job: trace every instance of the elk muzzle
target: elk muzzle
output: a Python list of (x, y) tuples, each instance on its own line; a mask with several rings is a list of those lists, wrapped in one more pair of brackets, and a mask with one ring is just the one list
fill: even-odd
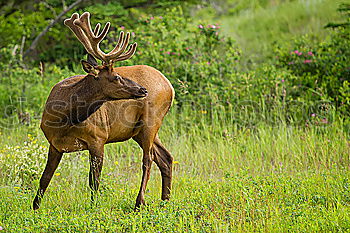
[(148, 94), (148, 92), (146, 88), (142, 87), (140, 88), (139, 88), (138, 92), (135, 96), (135, 98), (139, 98), (146, 97)]

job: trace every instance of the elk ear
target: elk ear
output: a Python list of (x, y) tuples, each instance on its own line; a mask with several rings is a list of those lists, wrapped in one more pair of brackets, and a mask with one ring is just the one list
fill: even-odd
[(98, 66), (97, 60), (92, 55), (88, 53), (87, 56), (87, 62), (94, 66)]
[(81, 63), (85, 72), (88, 73), (92, 74), (96, 74), (97, 69), (95, 69), (95, 67), (90, 63), (88, 61), (82, 60)]

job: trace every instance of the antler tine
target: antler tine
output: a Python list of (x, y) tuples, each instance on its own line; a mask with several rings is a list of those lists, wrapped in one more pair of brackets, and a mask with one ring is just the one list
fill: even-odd
[[(130, 33), (128, 32), (127, 31), (126, 36), (123, 42), (122, 48), (120, 50), (120, 54), (119, 55), (123, 52), (124, 52), (127, 47), (128, 44), (130, 39)], [(116, 54), (118, 54), (117, 52)]]
[(85, 12), (80, 16), (75, 12), (70, 19), (65, 20), (65, 24), (72, 30), (79, 40), (84, 46), (86, 50), (96, 58), (100, 59), (106, 64), (110, 64), (116, 61), (120, 61), (125, 60), (131, 57), (135, 53), (136, 49), (136, 43), (131, 45), (127, 52), (123, 53), (127, 47), (130, 39), (130, 33), (126, 33), (126, 35), (124, 38), (124, 32), (121, 32), (117, 44), (113, 50), (106, 54), (99, 47), (100, 42), (104, 39), (108, 32), (110, 28), (110, 24), (111, 23), (107, 22), (103, 29), (101, 33), (99, 33), (101, 26), (98, 22), (93, 32), (90, 23), (90, 12)]
[(97, 37), (100, 29), (101, 24), (99, 23), (98, 23), (95, 28), (94, 30), (94, 34), (96, 38)]
[[(91, 42), (97, 42), (96, 39), (98, 36), (94, 34), (91, 28), (90, 19), (90, 14), (89, 12), (85, 12), (77, 19), (73, 21), (73, 24), (77, 26), (82, 29), (86, 36), (90, 41)], [(101, 26), (97, 26), (99, 30), (99, 28)], [(103, 29), (105, 30), (105, 28)]]
[(129, 42), (130, 37), (130, 33), (128, 32), (127, 31), (125, 38), (123, 32), (120, 33), (120, 38), (119, 38), (117, 46), (109, 53), (107, 55), (109, 59), (114, 60), (120, 56), (125, 50)]
[(137, 43), (136, 42), (130, 46), (127, 52), (126, 52), (122, 55), (112, 61), (122, 61), (126, 60), (130, 58), (134, 55), (135, 52), (137, 47)]
[(109, 30), (110, 26), (110, 22), (107, 22), (99, 36), (96, 38), (96, 41), (100, 42), (101, 41), (102, 41), (107, 34)]
[[(84, 12), (80, 17), (80, 18), (74, 20), (73, 24), (77, 26), (83, 31), (89, 42), (91, 49), (93, 52), (92, 54), (97, 58), (105, 62), (109, 62), (106, 59), (106, 54), (99, 48), (99, 44), (103, 39), (106, 35), (109, 29), (110, 25), (109, 21), (103, 29), (100, 35), (95, 35), (91, 28), (90, 19), (90, 13), (88, 12)], [(95, 30), (96, 32), (99, 30), (100, 26), (96, 26)]]
[(64, 23), (67, 27), (68, 26), (78, 39), (89, 53), (94, 54), (89, 41), (86, 37), (83, 31), (78, 27), (74, 24), (74, 21), (79, 18), (79, 14), (78, 13), (74, 13), (71, 17), (71, 18), (65, 20)]
[(123, 41), (124, 37), (124, 33), (125, 32), (121, 31), (119, 36), (117, 44), (114, 48), (110, 53), (114, 53), (115, 51), (119, 50), (120, 47)]

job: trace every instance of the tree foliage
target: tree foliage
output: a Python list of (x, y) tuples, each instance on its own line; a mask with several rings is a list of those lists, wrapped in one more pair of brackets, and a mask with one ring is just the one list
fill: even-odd
[[(180, 110), (186, 105), (210, 118), (213, 112), (221, 111), (226, 112), (227, 118), (242, 122), (257, 124), (268, 119), (273, 123), (277, 121), (304, 124), (312, 113), (319, 116), (321, 120), (330, 119), (330, 110), (338, 109), (341, 114), (349, 114), (350, 104), (349, 27), (339, 27), (333, 30), (332, 36), (322, 41), (314, 42), (307, 36), (293, 40), (293, 42), (275, 45), (275, 58), (260, 64), (256, 69), (243, 72), (241, 59), (244, 55), (231, 38), (223, 36), (220, 26), (215, 21), (209, 24), (195, 22), (190, 16), (190, 9), (184, 2), (170, 1), (123, 1), (117, 2), (99, 1), (93, 4), (86, 2), (74, 11), (81, 13), (88, 10), (92, 15), (92, 24), (110, 22), (112, 26), (108, 36), (100, 46), (106, 51), (112, 49), (121, 30), (132, 32), (131, 42), (136, 41), (139, 45), (136, 53), (132, 59), (116, 64), (120, 66), (124, 65), (145, 64), (157, 68), (169, 79), (175, 88), (177, 105)], [(0, 67), (3, 71), (0, 75), (0, 111), (5, 118), (19, 112), (29, 112), (33, 115), (40, 116), (41, 108), (50, 89), (54, 83), (75, 74), (82, 73), (79, 61), (86, 55), (83, 47), (69, 30), (61, 22), (52, 28), (42, 40), (37, 49), (37, 53), (30, 57), (35, 63), (22, 63), (20, 51), (26, 48), (30, 40), (45, 27), (54, 14), (43, 2), (37, 2), (33, 6), (39, 13), (24, 10), (20, 7), (1, 16), (5, 23), (0, 25), (0, 33), (10, 35), (0, 37), (2, 42), (0, 50)], [(62, 9), (62, 1), (47, 1), (57, 13)], [(25, 36), (26, 44), (20, 46)], [(196, 1), (186, 1), (186, 4), (192, 4)], [(73, 1), (66, 1), (67, 6)], [(349, 15), (345, 14), (346, 21)]]

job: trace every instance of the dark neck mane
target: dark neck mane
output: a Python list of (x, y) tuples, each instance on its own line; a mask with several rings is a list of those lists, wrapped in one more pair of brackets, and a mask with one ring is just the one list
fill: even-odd
[(60, 92), (59, 98), (55, 98), (55, 100), (49, 100), (46, 106), (46, 111), (50, 116), (50, 122), (53, 122), (57, 126), (63, 125), (68, 126), (76, 125), (85, 120), (92, 114), (98, 110), (107, 99), (103, 96), (101, 88), (95, 85), (93, 77), (84, 77), (76, 83), (66, 86), (61, 87)]

